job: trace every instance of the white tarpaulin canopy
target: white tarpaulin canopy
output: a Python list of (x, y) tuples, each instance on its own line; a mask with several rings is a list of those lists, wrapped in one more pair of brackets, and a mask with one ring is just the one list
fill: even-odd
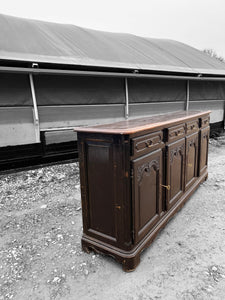
[(190, 46), (172, 40), (144, 38), (129, 34), (103, 32), (99, 31), (82, 28), (72, 25), (65, 25), (40, 21), (25, 19), (3, 15), (0, 15), (0, 60), (23, 61), (45, 63), (64, 64), (78, 66), (115, 68), (136, 69), (150, 71), (162, 71), (195, 73), (221, 75), (225, 75), (225, 64)]

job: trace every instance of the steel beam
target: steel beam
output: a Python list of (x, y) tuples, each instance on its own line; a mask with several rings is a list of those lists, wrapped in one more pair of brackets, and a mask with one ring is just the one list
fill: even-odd
[[(110, 77), (133, 78), (142, 78), (167, 79), (184, 80), (188, 80), (211, 81), (225, 81), (225, 74), (221, 74), (220, 76), (215, 77), (211, 77), (207, 75), (198, 74), (187, 76), (186, 74), (185, 76), (181, 75), (163, 75), (153, 74), (131, 73), (110, 72), (96, 71), (85, 71), (73, 70), (51, 69), (29, 68), (12, 67), (8, 67), (0, 66), (0, 72), (16, 73), (39, 74), (58, 75), (64, 75), (87, 76)], [(219, 77), (222, 76), (224, 77)]]

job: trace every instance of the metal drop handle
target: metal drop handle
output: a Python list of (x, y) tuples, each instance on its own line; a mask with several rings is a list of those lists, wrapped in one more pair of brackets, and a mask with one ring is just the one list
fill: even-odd
[(161, 184), (162, 187), (165, 187), (169, 192), (170, 188), (170, 185), (165, 185)]

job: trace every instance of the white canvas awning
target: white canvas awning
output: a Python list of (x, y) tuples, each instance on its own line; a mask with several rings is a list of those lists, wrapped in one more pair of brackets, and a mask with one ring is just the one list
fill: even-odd
[(177, 72), (198, 74), (225, 75), (225, 64), (192, 47), (176, 41), (163, 39), (155, 39), (140, 37), (128, 34), (103, 32), (89, 29), (82, 28), (72, 25), (66, 25), (33, 20), (25, 19), (3, 15), (0, 15), (0, 59), (5, 60), (44, 63), (63, 64), (77, 66), (117, 68), (134, 69), (150, 71)]

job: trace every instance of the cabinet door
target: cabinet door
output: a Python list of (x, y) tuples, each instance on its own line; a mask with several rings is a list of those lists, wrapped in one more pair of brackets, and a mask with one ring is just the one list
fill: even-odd
[(183, 193), (184, 191), (184, 177), (185, 155), (185, 140), (184, 138), (172, 144), (168, 145), (167, 152), (167, 160), (166, 183), (166, 197), (167, 209), (170, 209), (177, 201)]
[(162, 161), (162, 150), (160, 149), (133, 161), (133, 179), (132, 190), (134, 221), (134, 242), (140, 241), (152, 228), (159, 220), (162, 209), (161, 196), (161, 183)]
[(198, 171), (198, 133), (194, 133), (196, 134), (191, 135), (186, 138), (186, 154), (185, 173), (185, 190), (186, 190), (193, 184), (195, 180), (198, 175), (197, 173)]
[(208, 158), (208, 151), (209, 133), (209, 127), (207, 127), (205, 128), (200, 130), (200, 141), (199, 158), (199, 174), (202, 175), (206, 169), (207, 168)]

